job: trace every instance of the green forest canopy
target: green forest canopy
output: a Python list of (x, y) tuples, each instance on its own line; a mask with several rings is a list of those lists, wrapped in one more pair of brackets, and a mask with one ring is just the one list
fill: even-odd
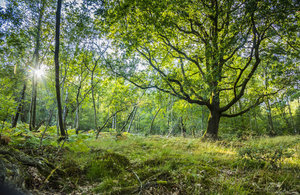
[[(56, 1), (48, 1), (6, 0), (0, 10), (1, 29), (0, 62), (0, 120), (11, 123), (14, 128), (19, 122), (28, 123), (31, 130), (37, 129), (42, 125), (61, 126), (61, 135), (66, 130), (75, 129), (77, 133), (86, 130), (128, 132), (140, 134), (184, 135), (205, 136), (215, 138), (219, 136), (240, 136), (245, 134), (264, 135), (299, 134), (299, 2), (291, 0), (231, 1), (175, 0), (153, 1), (146, 0), (100, 1), (91, 0), (77, 1), (63, 1), (62, 6), (62, 15), (58, 17), (56, 13)], [(59, 84), (56, 91), (55, 85), (54, 52), (59, 56), (58, 68)], [(60, 18), (60, 37), (55, 37), (58, 18)], [(57, 107), (57, 100), (61, 100), (61, 106)], [(61, 97), (57, 99), (56, 95), (59, 90)], [(60, 52), (54, 49), (59, 44)], [(56, 39), (61, 42), (55, 44)], [(62, 120), (60, 124), (58, 115)]]

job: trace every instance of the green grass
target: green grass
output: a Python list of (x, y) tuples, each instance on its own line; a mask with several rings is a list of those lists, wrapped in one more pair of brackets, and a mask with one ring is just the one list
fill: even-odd
[[(144, 188), (141, 192), (155, 194), (166, 194), (174, 192), (180, 192), (184, 194), (197, 194), (201, 193), (216, 194), (252, 194), (295, 193), (300, 191), (300, 187), (298, 182), (300, 167), (299, 156), (300, 136), (286, 136), (271, 138), (263, 138), (250, 140), (243, 142), (229, 142), (225, 141), (211, 142), (198, 139), (176, 137), (172, 138), (167, 138), (158, 136), (146, 137), (125, 135), (121, 140), (116, 140), (114, 136), (107, 135), (102, 138), (85, 143), (90, 150), (85, 157), (81, 156), (87, 164), (87, 177), (92, 182), (99, 182), (98, 186), (94, 188), (94, 192), (100, 193), (127, 194), (125, 193), (139, 192), (140, 180)], [(243, 153), (244, 149), (256, 155), (251, 158)], [(275, 155), (276, 160), (270, 158), (274, 156), (274, 154), (281, 149), (281, 156)], [(76, 155), (72, 158), (77, 159), (77, 153), (72, 152), (68, 155)], [(81, 158), (78, 164), (83, 163)]]
[[(89, 194), (93, 193), (100, 194), (170, 194), (180, 192), (180, 194), (294, 194), (300, 193), (300, 185), (299, 181), (300, 175), (300, 136), (263, 137), (244, 141), (231, 141), (225, 140), (214, 142), (202, 139), (175, 137), (169, 138), (158, 136), (145, 137), (127, 134), (117, 138), (114, 133), (103, 133), (96, 141), (93, 133), (86, 133), (78, 136), (69, 130), (70, 140), (64, 144), (60, 158), (53, 157), (55, 163), (66, 172), (66, 177), (77, 187), (76, 192)], [(36, 148), (39, 144), (39, 132), (34, 133), (7, 128), (3, 134), (12, 135), (13, 140), (12, 145)], [(51, 146), (48, 156), (56, 156), (51, 147), (57, 148), (59, 144), (55, 140), (55, 127), (46, 135), (44, 142), (47, 146), (43, 153), (47, 153), (47, 147)]]

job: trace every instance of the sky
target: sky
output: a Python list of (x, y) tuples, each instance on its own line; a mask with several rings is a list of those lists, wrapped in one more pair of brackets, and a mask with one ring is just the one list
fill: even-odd
[(0, 5), (1, 7), (5, 7), (5, 0), (0, 0)]

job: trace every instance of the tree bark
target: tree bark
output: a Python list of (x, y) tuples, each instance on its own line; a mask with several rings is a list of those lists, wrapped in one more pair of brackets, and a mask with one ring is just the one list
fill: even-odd
[(155, 119), (156, 118), (158, 114), (161, 109), (161, 107), (160, 107), (155, 114), (151, 122), (149, 134), (151, 135), (153, 130), (153, 126)]
[(138, 107), (136, 106), (135, 105), (133, 115), (132, 116), (128, 127), (127, 132), (130, 133), (131, 127), (136, 114)]
[(274, 126), (272, 116), (272, 112), (269, 100), (268, 98), (266, 102), (267, 107), (267, 111), (268, 123), (268, 132), (270, 136), (274, 136), (275, 134)]
[(44, 4), (42, 1), (42, 6), (39, 11), (39, 15), (37, 29), (36, 40), (36, 44), (34, 54), (35, 60), (33, 69), (32, 82), (32, 94), (30, 108), (30, 117), (29, 128), (31, 131), (35, 129), (36, 115), (36, 108), (37, 90), (37, 79), (36, 70), (39, 69), (39, 57), (40, 41), (41, 27), (44, 10)]
[(75, 121), (74, 125), (76, 133), (77, 135), (79, 132), (79, 106), (77, 103), (77, 106), (75, 116)]
[[(272, 116), (272, 112), (269, 99), (267, 97), (266, 103), (265, 101), (267, 108), (266, 112), (267, 110), (268, 124), (268, 132), (270, 136), (274, 136), (275, 134), (273, 122)], [(267, 69), (268, 71), (268, 65), (266, 65), (264, 73), (265, 81), (265, 89), (268, 90), (269, 83), (268, 82), (268, 74)]]
[(93, 109), (94, 111), (94, 128), (97, 129), (97, 114), (96, 105), (94, 91), (94, 86), (93, 88), (94, 84), (93, 80), (94, 78), (93, 79), (94, 75), (94, 72), (92, 72), (91, 80), (92, 94)]
[(67, 108), (68, 100), (68, 90), (66, 90), (66, 94), (65, 99), (63, 111), (63, 119), (64, 129), (66, 129), (66, 120), (68, 113), (68, 106)]
[(133, 109), (128, 116), (126, 121), (125, 122), (125, 123), (121, 129), (120, 132), (123, 132), (125, 129), (130, 119), (132, 118), (136, 108), (136, 107), (135, 105)]
[(219, 123), (220, 121), (221, 115), (218, 111), (213, 109), (214, 110), (210, 110), (210, 114), (208, 120), (208, 125), (205, 135), (206, 139), (207, 138), (217, 139), (219, 127)]
[(290, 117), (291, 123), (293, 129), (295, 134), (297, 133), (297, 130), (294, 120), (292, 113), (289, 99), (287, 97), (287, 104)]
[[(218, 133), (220, 120), (221, 116), (220, 105), (219, 92), (215, 90), (218, 87), (214, 87), (211, 95), (209, 108), (210, 112), (208, 119), (208, 124), (206, 132), (204, 133), (204, 137), (207, 138), (217, 139), (218, 137)], [(213, 85), (217, 86), (216, 82), (215, 84), (214, 82)]]
[(40, 140), (40, 144), (39, 149), (42, 145), (42, 142), (46, 132), (51, 122), (54, 110), (54, 106), (50, 111), (50, 115), (48, 121), (44, 130), (41, 136)]
[(54, 58), (55, 64), (55, 80), (57, 104), (58, 112), (58, 118), (60, 130), (60, 134), (61, 138), (59, 139), (64, 139), (66, 138), (66, 134), (64, 128), (62, 116), (62, 112), (61, 101), (60, 91), (59, 74), (59, 50), (60, 32), (60, 26), (61, 10), (62, 0), (58, 0), (57, 2), (56, 21), (56, 25), (55, 44), (55, 54)]
[(26, 82), (24, 82), (23, 88), (21, 94), (21, 95), (17, 109), (16, 114), (12, 122), (12, 128), (16, 127), (17, 125), (18, 120), (20, 113), (21, 113), (24, 102), (26, 87)]
[(181, 133), (183, 137), (186, 137), (186, 129), (183, 122), (183, 117), (180, 117), (180, 123)]

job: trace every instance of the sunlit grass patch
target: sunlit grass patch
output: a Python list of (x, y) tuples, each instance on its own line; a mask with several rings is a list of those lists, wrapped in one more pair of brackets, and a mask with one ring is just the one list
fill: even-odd
[[(43, 143), (45, 150), (54, 148), (54, 160), (61, 149), (60, 158), (56, 162), (59, 167), (65, 171), (67, 177), (78, 186), (91, 185), (95, 186), (91, 193), (126, 194), (144, 192), (162, 193), (180, 192), (184, 194), (272, 194), (277, 193), (286, 194), (298, 192), (300, 188), (297, 180), (300, 176), (300, 162), (299, 158), (300, 136), (284, 136), (271, 138), (265, 137), (243, 141), (238, 140), (234, 141), (223, 140), (215, 142), (198, 138), (193, 138), (154, 136), (147, 137), (129, 134), (125, 134), (120, 137), (114, 132), (102, 133), (97, 140), (93, 131), (87, 132), (77, 135), (74, 130), (69, 130), (69, 139), (65, 142), (56, 143), (56, 128), (51, 127), (49, 133), (45, 135)], [(42, 131), (31, 133), (25, 130), (5, 128), (6, 133), (14, 133), (12, 137), (14, 144), (22, 145), (34, 148), (38, 146)], [(21, 137), (27, 136), (21, 141), (17, 141)], [(144, 188), (140, 189), (141, 184)]]

